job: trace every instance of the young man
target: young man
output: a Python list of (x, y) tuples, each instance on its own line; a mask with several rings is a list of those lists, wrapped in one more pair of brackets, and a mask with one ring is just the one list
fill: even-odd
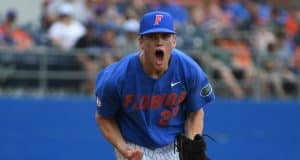
[(98, 76), (96, 83), (96, 92), (97, 104), (96, 121), (104, 137), (115, 147), (117, 160), (150, 160), (154, 159), (173, 160), (178, 160), (179, 155), (174, 150), (174, 145), (177, 135), (182, 134), (191, 139), (197, 134), (202, 135), (204, 114), (202, 107), (215, 99), (214, 93), (205, 73), (201, 69), (198, 64), (185, 54), (175, 48), (176, 42), (173, 20), (169, 13), (156, 11), (145, 14), (142, 18), (140, 24), (140, 35), (138, 39), (140, 50), (127, 56), (118, 62), (111, 65), (104, 69)]

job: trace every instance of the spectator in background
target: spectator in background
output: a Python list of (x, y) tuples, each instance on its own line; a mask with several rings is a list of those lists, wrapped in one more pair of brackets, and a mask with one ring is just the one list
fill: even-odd
[(52, 1), (53, 0), (44, 0), (41, 7), (41, 17), (40, 22), (41, 32), (45, 32), (48, 31), (48, 30), (52, 24), (55, 19), (54, 18), (47, 10)]
[(26, 31), (22, 29), (17, 26), (17, 21), (18, 15), (17, 11), (13, 9), (8, 9), (10, 10), (7, 10), (4, 23), (0, 26), (0, 47), (6, 47), (13, 48), (19, 51), (23, 51), (24, 50), (29, 49), (33, 46), (33, 42), (32, 38)]
[(177, 37), (177, 45), (178, 47), (191, 48), (204, 49), (205, 47), (205, 42), (207, 42), (208, 38), (207, 33), (204, 29), (204, 25), (203, 25), (206, 18), (206, 14), (204, 10), (203, 5), (199, 4), (200, 5), (192, 6), (189, 11), (189, 13), (190, 17), (188, 22), (184, 28), (177, 32), (180, 36)]
[(263, 24), (265, 24), (269, 21), (271, 17), (272, 11), (273, 10), (271, 4), (266, 0), (255, 0), (257, 1), (253, 1), (257, 4), (257, 10), (256, 10), (259, 21), (259, 22), (257, 23), (265, 25)]
[(181, 36), (183, 39), (182, 41), (179, 36), (178, 38), (178, 46), (183, 46), (189, 48), (206, 49), (207, 46), (212, 37), (217, 36), (229, 27), (229, 20), (228, 15), (225, 14), (220, 7), (218, 1), (213, 0), (215, 1), (210, 1), (206, 3), (200, 3), (197, 5), (191, 7), (189, 11), (191, 11), (189, 13), (190, 17), (188, 22), (183, 29), (178, 32)]
[(124, 7), (115, 0), (110, 0), (112, 1), (104, 1), (101, 3), (97, 3), (94, 10), (94, 19), (93, 19), (96, 25), (97, 33), (97, 34), (101, 35), (105, 30), (106, 32), (107, 27), (116, 28), (117, 28), (123, 24), (125, 19), (125, 11)]
[(72, 5), (73, 5), (75, 11), (74, 15), (74, 19), (75, 19), (81, 22), (82, 23), (86, 23), (86, 22), (94, 17), (94, 8), (96, 4), (96, 1), (94, 0), (66, 0)]
[(260, 77), (263, 83), (264, 96), (270, 95), (268, 96), (276, 96), (280, 98), (285, 98), (294, 92), (297, 84), (297, 79), (295, 75), (291, 69), (291, 62), (292, 56), (290, 48), (286, 38), (286, 34), (283, 32), (276, 32), (276, 40), (268, 45), (267, 49), (267, 53), (261, 58), (262, 73)]
[(48, 37), (52, 46), (57, 48), (67, 50), (72, 49), (79, 38), (85, 34), (85, 27), (80, 22), (73, 18), (74, 9), (71, 4), (66, 3), (59, 5), (58, 11), (59, 17), (57, 21), (53, 23), (49, 29), (48, 33)]
[(205, 19), (203, 23), (203, 27), (206, 32), (213, 36), (219, 36), (223, 31), (228, 29), (232, 27), (231, 21), (230, 20), (231, 16), (228, 12), (224, 12), (219, 1), (217, 0), (210, 0), (212, 1), (208, 1), (203, 8), (205, 11), (204, 10), (205, 15)]
[[(238, 12), (238, 13), (230, 13), (232, 14), (236, 14), (233, 19), (235, 24), (235, 30), (240, 31), (249, 31), (255, 27), (256, 27), (256, 25), (260, 23), (259, 15), (258, 14), (258, 6), (255, 2), (246, 0), (245, 1), (239, 2), (239, 7), (235, 6), (233, 10), (233, 12)], [(241, 16), (237, 15), (242, 13), (243, 14), (245, 15)], [(242, 12), (240, 13), (239, 12)], [(235, 21), (236, 20), (238, 21)]]
[(117, 28), (114, 28), (114, 26), (106, 26), (106, 27), (103, 32), (100, 36), (101, 41), (101, 45), (100, 47), (102, 48), (100, 56), (100, 63), (98, 64), (101, 64), (100, 68), (103, 68), (109, 65), (115, 61), (115, 57), (117, 56), (116, 50), (115, 50), (117, 47), (117, 41), (116, 43), (117, 35)]
[(296, 47), (295, 52), (292, 58), (292, 70), (296, 75), (296, 77), (297, 75), (299, 80), (300, 75), (300, 45), (299, 43)]
[(102, 4), (97, 4), (99, 5), (95, 6), (94, 13), (95, 16), (93, 20), (94, 21), (97, 33), (97, 34), (101, 34), (105, 29), (105, 27), (108, 23), (105, 15), (105, 10), (106, 10), (104, 5)]
[[(245, 98), (246, 94), (244, 90), (234, 74), (236, 71), (233, 65), (233, 56), (230, 52), (230, 51), (227, 50), (221, 45), (226, 41), (225, 38), (218, 37), (220, 38), (215, 38), (212, 40), (212, 44), (209, 48), (207, 54), (202, 54), (200, 58), (202, 63), (206, 66), (211, 69), (211, 75), (212, 75), (214, 79), (218, 80), (220, 81), (216, 84), (222, 84), (219, 86), (224, 86), (229, 88), (229, 92), (223, 92), (219, 93), (224, 95), (223, 96), (233, 95), (233, 97), (238, 98)], [(218, 87), (222, 90), (224, 90), (224, 88), (220, 87)]]
[[(293, 40), (295, 44), (299, 46), (300, 45), (300, 14), (299, 14), (298, 27), (299, 27), (299, 29), (297, 33), (295, 34), (295, 37), (293, 37)], [(300, 12), (299, 12), (300, 13)]]
[(47, 33), (51, 25), (55, 22), (56, 18), (53, 13), (49, 12), (49, 7), (53, 2), (53, 0), (44, 0), (41, 5), (41, 14), (39, 24), (40, 22), (38, 30), (37, 29), (35, 33), (33, 33), (33, 37), (37, 45), (42, 45), (46, 46), (50, 45), (48, 43)]
[(84, 26), (85, 26), (85, 30), (86, 30), (85, 34), (81, 36), (78, 40), (75, 45), (75, 48), (83, 48), (88, 50), (95, 49), (99, 49), (101, 44), (99, 37), (99, 35), (97, 34), (95, 25), (93, 21), (89, 21), (87, 22), (86, 22)]
[(100, 68), (98, 63), (101, 43), (99, 36), (96, 34), (96, 30), (95, 25), (92, 21), (88, 21), (85, 25), (86, 29), (86, 33), (76, 42), (75, 47), (77, 49), (79, 49), (79, 53), (76, 56), (77, 59), (85, 73), (85, 78), (80, 88), (87, 93), (91, 94), (93, 92), (95, 75)]
[(121, 49), (123, 53), (130, 53), (138, 49), (138, 45), (137, 38), (136, 38), (138, 34), (139, 28), (139, 21), (135, 19), (130, 19), (125, 21), (122, 27), (122, 34), (119, 35), (117, 39), (117, 47)]
[(107, 25), (100, 35), (99, 33), (98, 35), (95, 24), (93, 21), (88, 21), (85, 25), (86, 29), (86, 33), (76, 42), (75, 47), (80, 50), (76, 57), (82, 68), (85, 72), (85, 79), (80, 88), (89, 94), (91, 94), (94, 92), (95, 76), (98, 71), (104, 67), (114, 62), (114, 54), (113, 49), (117, 48), (116, 41), (116, 34), (114, 29)]
[(295, 6), (291, 6), (293, 7), (288, 8), (288, 13), (289, 13), (286, 18), (285, 24), (284, 28), (285, 26), (285, 31), (287, 34), (287, 36), (291, 37), (295, 37), (297, 33), (299, 30), (298, 21), (297, 23), (298, 19), (297, 18), (298, 8), (295, 7)]
[(297, 17), (298, 29), (299, 27), (298, 31), (295, 36), (293, 40), (295, 44), (295, 49), (294, 53), (292, 57), (292, 68), (295, 74), (299, 77), (300, 77), (300, 10), (299, 8), (297, 15)]
[(73, 18), (83, 23), (88, 19), (92, 18), (93, 16), (93, 9), (96, 3), (95, 0), (44, 0), (43, 4), (47, 4), (43, 12), (44, 12), (53, 20), (55, 20), (60, 17), (59, 16), (58, 9), (59, 11), (60, 6), (66, 3), (72, 6), (76, 12), (73, 13)]
[(232, 62), (231, 67), (233, 71), (235, 76), (243, 87), (249, 87), (254, 82), (256, 75), (256, 69), (254, 64), (253, 63), (252, 55), (249, 48), (247, 40), (242, 37), (229, 37), (224, 40), (226, 41), (222, 41), (221, 46), (231, 54), (232, 58)]
[(175, 1), (171, 0), (161, 0), (157, 1), (153, 0), (155, 1), (150, 1), (150, 3), (152, 3), (149, 9), (150, 10), (157, 10), (167, 12), (173, 16), (171, 17), (175, 17), (174, 18), (175, 27), (177, 31), (184, 27), (184, 25), (186, 25), (188, 21), (189, 17), (188, 11), (182, 6), (177, 4)]
[(231, 23), (238, 29), (242, 29), (244, 27), (244, 23), (245, 23), (249, 20), (250, 16), (249, 10), (246, 7), (241, 1), (237, 0), (225, 0), (224, 4), (225, 12), (229, 13), (231, 18)]
[[(139, 15), (143, 15), (145, 13), (149, 10), (149, 6), (147, 2), (146, 4), (144, 0), (129, 0), (126, 8), (125, 15), (127, 15), (124, 17), (128, 19), (131, 18), (139, 19), (140, 18)], [(134, 16), (131, 15), (134, 14)], [(129, 17), (126, 17), (128, 16), (129, 14)], [(133, 12), (135, 13), (132, 13)]]
[(96, 4), (94, 12), (95, 14), (95, 20), (98, 24), (103, 25), (118, 26), (124, 22), (124, 9), (123, 4), (119, 3), (121, 2), (117, 0), (111, 0), (107, 1), (102, 1), (102, 3), (97, 3), (97, 6)]
[(267, 28), (269, 29), (273, 32), (279, 31), (282, 27), (283, 29), (284, 24), (281, 19), (281, 14), (282, 16), (281, 10), (278, 8), (274, 8), (271, 10), (270, 17), (266, 23)]
[(129, 19), (139, 19), (139, 15), (138, 15), (136, 10), (134, 10), (136, 9), (130, 6), (128, 6), (125, 11), (124, 14), (125, 21)]
[(261, 56), (267, 52), (267, 49), (269, 44), (274, 42), (275, 40), (275, 36), (273, 32), (267, 28), (262, 26), (257, 28), (253, 32), (252, 38), (251, 45), (256, 54), (256, 59), (259, 59), (260, 57)]

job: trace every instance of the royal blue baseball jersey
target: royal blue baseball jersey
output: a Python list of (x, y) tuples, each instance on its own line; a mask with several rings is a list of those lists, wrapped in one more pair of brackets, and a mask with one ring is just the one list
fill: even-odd
[(138, 145), (150, 148), (158, 148), (174, 142), (176, 135), (184, 132), (184, 123), (186, 116), (186, 111), (197, 111), (206, 104), (214, 100), (215, 95), (206, 75), (196, 62), (179, 50), (173, 49), (169, 66), (166, 72), (158, 79), (154, 79), (145, 73), (139, 58), (139, 52), (130, 54), (119, 61), (105, 68), (97, 77), (96, 84), (97, 111), (99, 115), (106, 117), (115, 118), (119, 126), (121, 132), (125, 140)]

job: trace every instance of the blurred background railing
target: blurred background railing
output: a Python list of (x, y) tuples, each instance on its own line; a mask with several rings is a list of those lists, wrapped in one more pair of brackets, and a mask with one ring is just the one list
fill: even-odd
[[(0, 49), (0, 91), (1, 95), (24, 96), (62, 96), (66, 95), (85, 96), (90, 96), (94, 94), (93, 90), (96, 77), (98, 72), (109, 63), (113, 62), (123, 57), (127, 53), (127, 49), (113, 49), (107, 50), (103, 49), (98, 50), (97, 54), (88, 54), (79, 49), (66, 51), (47, 47), (39, 47), (24, 51), (18, 51), (11, 49)], [(265, 83), (261, 74), (269, 74), (263, 72), (263, 67), (259, 63), (260, 57), (254, 60), (255, 71), (251, 71), (253, 75), (246, 77), (247, 71), (240, 68), (228, 67), (210, 56), (222, 57), (224, 53), (218, 52), (216, 46), (209, 46), (206, 51), (195, 48), (193, 49), (182, 49), (196, 60), (203, 68), (211, 80), (217, 94), (219, 98), (243, 98), (245, 97), (253, 99), (286, 98), (300, 98), (300, 88), (299, 77), (295, 77), (295, 81), (283, 80), (280, 85), (282, 85), (284, 91), (284, 95), (275, 92), (274, 85), (271, 80), (266, 78)], [(268, 95), (263, 91), (264, 87), (269, 87)], [(277, 72), (278, 76), (285, 73)], [(242, 54), (243, 52), (236, 51)]]

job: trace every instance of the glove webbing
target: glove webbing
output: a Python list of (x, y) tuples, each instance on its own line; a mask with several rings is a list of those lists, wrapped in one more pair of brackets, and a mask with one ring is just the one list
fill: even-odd
[(203, 160), (209, 160), (205, 153), (206, 147), (206, 143), (204, 138), (203, 138), (204, 136), (209, 138), (215, 142), (217, 142), (212, 137), (208, 135), (204, 135), (202, 136), (198, 134), (194, 137), (194, 140), (192, 140), (183, 135), (178, 135), (176, 138), (176, 142), (174, 146), (174, 152), (176, 152), (176, 148), (179, 153), (180, 160), (190, 160), (190, 159), (198, 157), (198, 159)]

